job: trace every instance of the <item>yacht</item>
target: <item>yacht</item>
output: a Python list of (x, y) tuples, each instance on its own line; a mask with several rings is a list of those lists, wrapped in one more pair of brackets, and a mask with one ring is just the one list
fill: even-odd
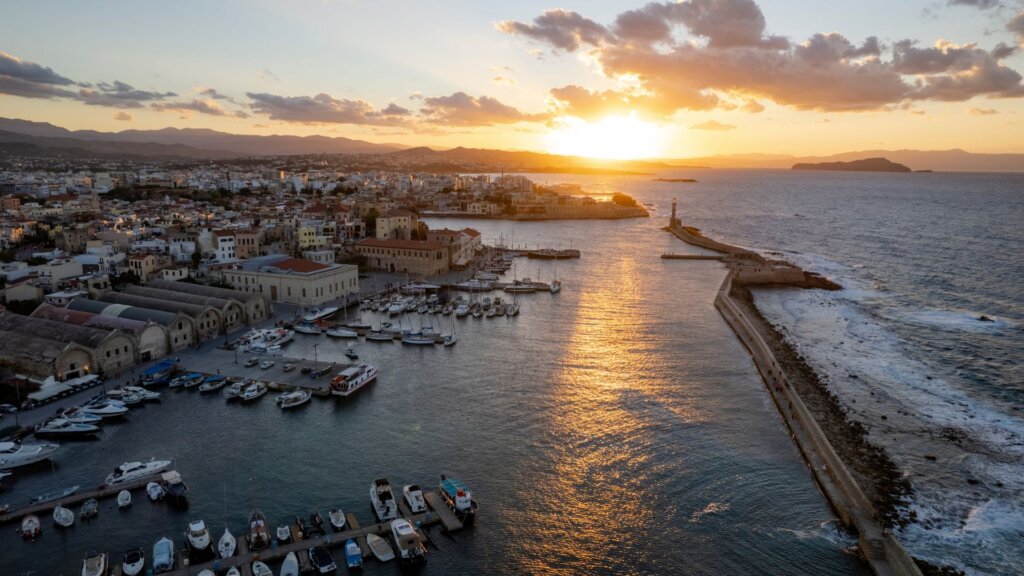
[(247, 538), (250, 550), (262, 550), (270, 545), (270, 535), (266, 519), (262, 512), (258, 509), (254, 509), (250, 516), (249, 523), (249, 528)]
[(389, 481), (385, 478), (375, 480), (371, 486), (370, 493), (371, 502), (375, 515), (380, 522), (397, 518), (397, 505), (394, 499)]
[(352, 330), (340, 327), (332, 327), (325, 331), (326, 335), (330, 337), (343, 338), (358, 338), (358, 333)]
[(90, 424), (99, 425), (102, 421), (104, 419), (100, 416), (83, 412), (80, 407), (70, 407), (59, 412), (59, 416), (72, 423), (81, 424)]
[(512, 293), (527, 293), (536, 291), (536, 286), (527, 279), (522, 280), (515, 280), (510, 284), (506, 285), (503, 289), (505, 292)]
[(295, 332), (310, 335), (318, 335), (322, 334), (322, 330), (314, 324), (308, 323), (300, 323), (294, 327)]
[(245, 350), (264, 351), (276, 346), (279, 347), (291, 341), (294, 337), (294, 331), (281, 327), (276, 328), (260, 330), (255, 330), (241, 340), (240, 346)]
[(245, 388), (240, 397), (243, 402), (253, 401), (261, 397), (267, 393), (268, 388), (263, 382), (257, 382), (251, 384)]
[(73, 511), (63, 506), (57, 505), (54, 509), (52, 516), (54, 521), (59, 527), (66, 528), (72, 526), (75, 520), (75, 515)]
[(338, 312), (339, 308), (337, 307), (327, 307), (315, 309), (303, 317), (303, 320), (308, 323), (312, 323), (332, 317)]
[(315, 546), (309, 549), (308, 554), (310, 562), (314, 568), (314, 572), (320, 574), (330, 574), (336, 572), (337, 567), (331, 555), (325, 547), (321, 546)]
[(172, 540), (164, 536), (156, 542), (153, 547), (153, 573), (167, 572), (173, 569), (175, 556), (174, 549), (174, 544)]
[(85, 413), (97, 415), (105, 419), (117, 418), (122, 417), (127, 414), (129, 410), (122, 402), (113, 400), (108, 400), (104, 401), (96, 401), (90, 402), (81, 406), (80, 410)]
[(331, 508), (328, 515), (333, 531), (340, 532), (345, 528), (347, 520), (341, 508)]
[(143, 550), (139, 548), (135, 548), (126, 552), (123, 558), (121, 570), (124, 576), (137, 576), (143, 573), (145, 566), (145, 555)]
[(203, 552), (208, 550), (211, 545), (211, 537), (208, 529), (202, 520), (197, 520), (189, 523), (188, 528), (185, 532), (186, 541), (190, 549), (195, 552)]
[(371, 532), (366, 535), (367, 544), (378, 561), (385, 562), (393, 560), (395, 556), (393, 551), (387, 541), (376, 534)]
[(413, 484), (403, 486), (403, 496), (407, 505), (412, 513), (416, 514), (427, 511), (427, 508), (422, 491), (418, 485)]
[(122, 388), (126, 393), (133, 394), (139, 397), (144, 401), (150, 402), (159, 401), (161, 397), (160, 393), (136, 386), (132, 386), (123, 386)]
[(232, 557), (235, 553), (237, 544), (237, 540), (226, 527), (218, 543), (218, 553), (221, 559), (226, 559)]
[(277, 403), (282, 410), (289, 409), (298, 407), (306, 403), (311, 399), (312, 393), (306, 390), (300, 390), (284, 393), (277, 397)]
[(289, 552), (285, 558), (279, 570), (279, 576), (300, 576), (300, 571), (298, 558), (295, 552)]
[(346, 397), (354, 393), (367, 384), (375, 380), (377, 376), (378, 370), (374, 365), (364, 364), (347, 368), (338, 373), (336, 377), (332, 380), (330, 385), (333, 395)]
[(441, 496), (447, 504), (456, 514), (464, 524), (468, 524), (474, 521), (477, 510), (477, 503), (472, 497), (472, 493), (466, 485), (456, 478), (452, 478), (442, 475), (439, 490)]
[(172, 465), (172, 461), (168, 460), (152, 460), (146, 463), (138, 462), (128, 462), (116, 467), (112, 473), (107, 476), (105, 482), (107, 486), (114, 485), (161, 473), (166, 470)]
[(436, 344), (436, 339), (433, 335), (421, 333), (410, 333), (403, 336), (401, 341), (403, 344), (420, 346), (427, 345), (432, 345)]
[(20, 444), (12, 442), (0, 442), (0, 470), (5, 470), (27, 465), (47, 459), (59, 448), (58, 444), (49, 443), (31, 444)]
[(107, 555), (103, 553), (94, 552), (87, 555), (83, 561), (81, 574), (84, 576), (107, 576)]
[(38, 437), (63, 437), (86, 436), (93, 436), (99, 432), (100, 428), (93, 424), (72, 423), (66, 419), (57, 417), (36, 426), (34, 434)]
[(399, 560), (404, 564), (419, 564), (425, 561), (426, 549), (419, 535), (409, 521), (403, 518), (391, 520), (391, 534), (398, 551)]
[(165, 497), (166, 493), (165, 489), (157, 482), (149, 482), (146, 487), (147, 494), (151, 501), (157, 501), (162, 499)]
[(458, 290), (473, 292), (486, 292), (493, 289), (493, 285), (489, 282), (473, 279), (456, 284), (455, 287)]
[(127, 490), (121, 490), (118, 494), (116, 499), (119, 509), (125, 509), (131, 506), (132, 500), (131, 493)]
[(346, 562), (349, 569), (356, 569), (362, 567), (362, 555), (361, 550), (354, 539), (348, 539), (345, 544), (344, 550), (346, 558)]

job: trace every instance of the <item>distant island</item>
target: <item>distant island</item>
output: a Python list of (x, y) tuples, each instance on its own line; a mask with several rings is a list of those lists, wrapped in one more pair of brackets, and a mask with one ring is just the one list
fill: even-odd
[(910, 168), (904, 165), (893, 162), (885, 158), (868, 158), (864, 159), (845, 162), (797, 163), (793, 165), (791, 170), (817, 170), (840, 171), (869, 172), (889, 172), (908, 173), (912, 172)]
[(656, 178), (651, 181), (661, 182), (676, 183), (695, 183), (699, 182), (695, 179), (687, 178)]

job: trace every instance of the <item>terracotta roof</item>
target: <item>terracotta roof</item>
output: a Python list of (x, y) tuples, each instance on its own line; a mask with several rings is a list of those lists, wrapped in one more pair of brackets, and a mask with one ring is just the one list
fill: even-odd
[(472, 237), (476, 237), (480, 236), (480, 232), (479, 232), (474, 229), (470, 228), (465, 228), (461, 231)]
[(314, 272), (328, 268), (329, 266), (305, 259), (297, 258), (289, 258), (272, 264), (274, 267), (285, 270), (302, 273)]
[(213, 234), (220, 237), (234, 236), (235, 232), (231, 230), (215, 230), (214, 229)]
[(360, 242), (357, 246), (419, 250), (434, 250), (447, 248), (444, 244), (432, 241), (421, 241), (393, 239), (367, 239)]

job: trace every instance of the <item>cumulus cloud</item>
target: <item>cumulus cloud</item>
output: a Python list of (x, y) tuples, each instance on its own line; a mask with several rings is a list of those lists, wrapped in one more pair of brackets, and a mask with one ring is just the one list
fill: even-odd
[[(155, 103), (150, 106), (157, 111), (175, 111), (187, 114), (193, 112), (215, 116), (232, 116), (240, 118), (247, 118), (249, 115), (242, 111), (230, 111), (225, 109), (213, 99), (194, 99), (189, 102), (165, 102)], [(216, 92), (212, 89), (203, 92), (204, 94), (211, 91)]]
[(1009, 21), (1006, 25), (1006, 29), (1014, 34), (1017, 41), (1020, 46), (1024, 47), (1024, 10), (1022, 10)]
[(712, 120), (690, 126), (690, 129), (713, 131), (730, 131), (736, 128), (736, 126), (722, 123)]
[(300, 123), (327, 123), (369, 125), (392, 125), (402, 123), (410, 111), (393, 104), (382, 110), (375, 110), (371, 104), (363, 100), (337, 99), (323, 92), (314, 96), (299, 96), (293, 97), (262, 93), (247, 93), (251, 108), (255, 113), (264, 114), (275, 120)]
[(70, 79), (55, 72), (50, 68), (32, 62), (26, 61), (0, 50), (0, 94), (4, 94), (29, 98), (43, 98), (72, 97), (77, 93), (67, 87), (74, 88), (77, 83)]
[(130, 113), (123, 111), (119, 111), (113, 115), (113, 119), (120, 121), (132, 122), (134, 120), (134, 116)]
[(126, 83), (116, 80), (112, 83), (100, 82), (94, 87), (85, 87), (80, 89), (78, 94), (77, 99), (88, 105), (103, 106), (119, 108), (140, 108), (147, 102), (163, 100), (177, 95), (173, 92), (156, 92), (137, 89)]
[[(1003, 43), (988, 52), (973, 44), (959, 45), (942, 41), (924, 49), (908, 39), (885, 47), (874, 35), (856, 43), (838, 32), (818, 33), (799, 43), (769, 33), (764, 15), (754, 0), (684, 0), (680, 2), (652, 2), (641, 8), (620, 13), (608, 27), (573, 11), (547, 11), (527, 23), (508, 21), (496, 25), (502, 31), (540, 42), (559, 52), (584, 52), (605, 77), (619, 81), (622, 88), (597, 94), (574, 87), (557, 88), (550, 93), (559, 112), (584, 118), (631, 108), (667, 119), (679, 111), (736, 108), (735, 99), (753, 102), (742, 109), (753, 112), (763, 110), (762, 99), (802, 110), (849, 111), (898, 109), (902, 102), (918, 100), (964, 101), (979, 96), (1001, 98), (1022, 96), (1021, 75), (1001, 62), (1017, 50)], [(1024, 12), (1006, 26), (1024, 42)]]
[(445, 96), (423, 98), (423, 107), (420, 111), (424, 119), (429, 123), (465, 126), (487, 126), (499, 124), (510, 124), (527, 121), (536, 121), (543, 118), (538, 115), (527, 114), (494, 98), (487, 96), (475, 97), (461, 91)]

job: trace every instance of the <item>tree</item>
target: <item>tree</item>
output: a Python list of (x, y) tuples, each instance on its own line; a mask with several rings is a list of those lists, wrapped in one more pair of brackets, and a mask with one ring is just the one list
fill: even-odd
[(379, 211), (375, 208), (371, 208), (367, 213), (364, 219), (366, 226), (367, 236), (376, 236), (376, 221), (379, 216)]
[(194, 266), (198, 267), (202, 260), (202, 252), (200, 246), (196, 245), (195, 249), (191, 256), (191, 259)]

